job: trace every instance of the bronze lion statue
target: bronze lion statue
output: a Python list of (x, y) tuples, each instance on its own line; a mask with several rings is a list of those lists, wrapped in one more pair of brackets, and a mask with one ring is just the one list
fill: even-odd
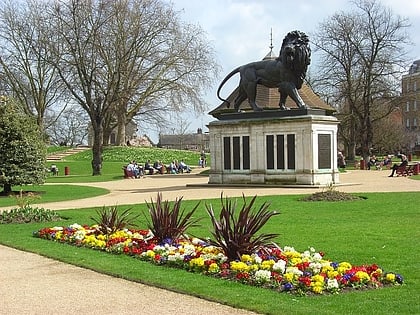
[(217, 95), (220, 100), (228, 103), (230, 108), (230, 102), (220, 97), (220, 91), (224, 84), (234, 75), (239, 72), (240, 74), (239, 93), (234, 102), (234, 106), (235, 110), (239, 111), (239, 106), (246, 98), (254, 111), (262, 111), (262, 108), (256, 104), (257, 85), (259, 84), (270, 88), (278, 88), (280, 95), (279, 107), (284, 110), (288, 109), (285, 104), (288, 95), (292, 98), (299, 108), (308, 108), (298, 93), (298, 91), (302, 86), (310, 60), (311, 52), (309, 45), (309, 40), (306, 34), (300, 31), (291, 31), (284, 38), (280, 52), (279, 57), (273, 60), (264, 60), (247, 64), (239, 67), (230, 72), (221, 83), (217, 91)]

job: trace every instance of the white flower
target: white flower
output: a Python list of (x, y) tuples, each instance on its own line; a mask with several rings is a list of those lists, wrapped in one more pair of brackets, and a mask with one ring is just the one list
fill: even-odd
[(293, 267), (291, 266), (286, 268), (286, 273), (292, 273), (296, 275), (300, 276), (304, 273), (296, 267)]
[(255, 263), (257, 264), (261, 264), (262, 262), (261, 256), (260, 258), (257, 254), (253, 254), (252, 257)]
[(319, 273), (321, 270), (322, 266), (323, 265), (319, 262), (314, 261), (309, 264), (309, 268), (315, 273)]
[(283, 250), (285, 252), (294, 252), (297, 251), (293, 248), (295, 247), (285, 246)]
[(271, 277), (271, 272), (267, 270), (257, 270), (254, 276), (256, 281), (259, 282), (266, 282), (270, 281)]
[(73, 224), (69, 226), (72, 230), (73, 229), (79, 230), (83, 228), (82, 226), (76, 223)]
[(85, 237), (85, 231), (83, 230), (77, 230), (74, 234), (74, 239), (79, 240), (83, 240)]
[(286, 262), (283, 260), (279, 260), (272, 266), (273, 270), (279, 272), (284, 273), (286, 266)]
[(309, 250), (307, 250), (303, 252), (301, 256), (303, 260), (303, 258), (309, 258), (311, 256), (311, 252), (310, 254)]
[(188, 244), (184, 246), (184, 254), (187, 255), (195, 255), (195, 246), (191, 244)]
[(312, 257), (313, 261), (320, 261), (322, 260), (322, 256), (318, 253), (314, 253)]
[(328, 290), (334, 289), (338, 289), (339, 287), (338, 283), (336, 279), (328, 279), (327, 282), (327, 286), (326, 286)]
[(168, 261), (174, 261), (172, 262), (179, 261), (183, 261), (184, 259), (184, 255), (181, 255), (181, 254), (177, 252), (177, 253), (168, 256)]

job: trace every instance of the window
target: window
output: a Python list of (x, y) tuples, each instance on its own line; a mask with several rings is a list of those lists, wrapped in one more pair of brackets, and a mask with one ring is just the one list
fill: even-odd
[(418, 82), (414, 81), (413, 86), (413, 91), (416, 91), (417, 90), (416, 86), (417, 84), (416, 83)]
[(413, 121), (413, 126), (416, 127), (417, 127), (417, 118), (414, 118)]
[(409, 102), (410, 101), (407, 101), (406, 106), (406, 112), (410, 112), (409, 111), (410, 106), (408, 105), (410, 105)]
[(417, 105), (416, 100), (414, 100), (413, 105), (413, 110), (416, 111), (417, 109)]
[(410, 126), (410, 122), (408, 117), (406, 120), (406, 127), (409, 128)]

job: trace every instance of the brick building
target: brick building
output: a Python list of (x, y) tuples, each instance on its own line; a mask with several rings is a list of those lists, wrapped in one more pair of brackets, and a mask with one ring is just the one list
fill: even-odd
[(403, 123), (407, 130), (415, 134), (415, 138), (414, 143), (410, 143), (410, 149), (416, 153), (416, 155), (420, 155), (420, 127), (419, 129), (420, 118), (420, 60), (415, 60), (411, 66), (408, 73), (402, 77), (402, 91), (401, 95), (402, 99), (402, 104), (401, 108)]

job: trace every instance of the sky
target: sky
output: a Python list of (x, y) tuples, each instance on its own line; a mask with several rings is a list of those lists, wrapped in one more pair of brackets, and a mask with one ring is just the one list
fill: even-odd
[[(260, 60), (269, 52), (270, 40), (272, 31), (273, 51), (277, 56), (284, 36), (290, 31), (297, 30), (305, 32), (308, 36), (318, 28), (319, 24), (327, 20), (329, 16), (341, 11), (350, 12), (355, 6), (346, 0), (238, 0), (166, 0), (174, 5), (174, 9), (180, 13), (180, 19), (185, 22), (198, 25), (204, 30), (211, 45), (214, 49), (216, 60), (221, 66), (221, 75), (210, 88), (206, 96), (206, 100), (209, 104), (209, 109), (205, 114), (198, 117), (192, 115), (189, 128), (190, 132), (196, 132), (197, 128), (202, 128), (204, 132), (208, 131), (206, 124), (216, 119), (206, 113), (220, 105), (216, 93), (219, 83), (230, 71), (239, 66), (247, 63)], [(412, 26), (408, 31), (410, 38), (414, 45), (409, 48), (409, 56), (414, 60), (420, 59), (420, 0), (379, 0), (383, 5), (390, 8), (394, 14), (408, 19)], [(223, 87), (221, 95), (227, 97), (238, 84), (239, 76), (233, 78)], [(312, 52), (312, 60), (316, 60), (316, 52)]]

